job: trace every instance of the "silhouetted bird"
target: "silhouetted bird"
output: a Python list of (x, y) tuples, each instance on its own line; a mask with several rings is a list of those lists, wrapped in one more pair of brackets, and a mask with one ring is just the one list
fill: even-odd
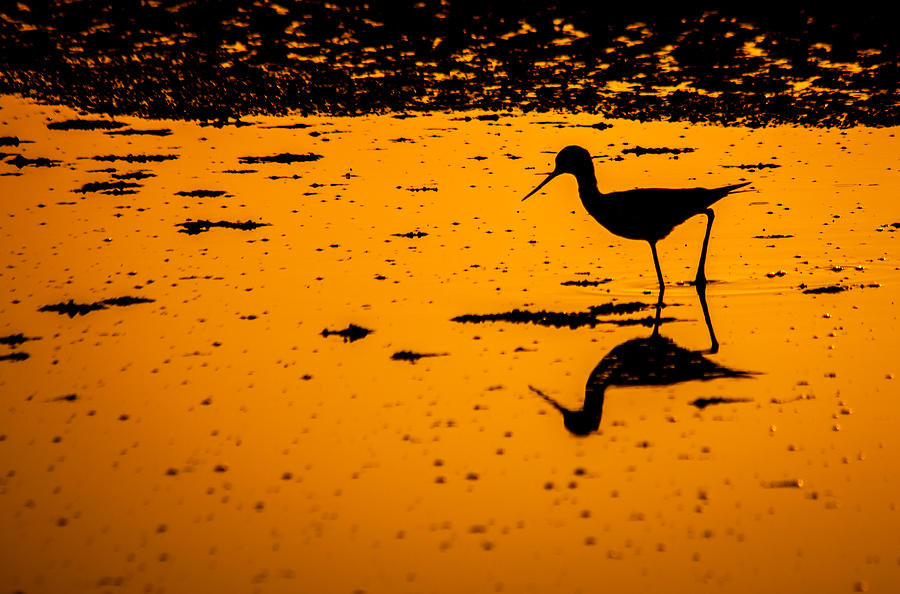
[(746, 186), (749, 182), (710, 189), (702, 188), (678, 189), (639, 189), (603, 194), (597, 188), (593, 164), (589, 152), (580, 146), (567, 146), (559, 152), (555, 160), (555, 168), (546, 179), (526, 196), (523, 201), (537, 192), (554, 178), (565, 173), (574, 175), (578, 184), (579, 195), (587, 212), (612, 233), (630, 239), (649, 241), (654, 260), (660, 289), (660, 299), (665, 288), (656, 248), (656, 242), (665, 237), (677, 226), (693, 216), (701, 213), (707, 216), (708, 222), (695, 281), (697, 285), (706, 285), (705, 262), (710, 232), (714, 217), (710, 206), (736, 189)]
[[(659, 334), (659, 309), (653, 332), (649, 337), (632, 339), (618, 345), (599, 361), (591, 373), (585, 385), (583, 405), (580, 410), (570, 410), (536, 388), (530, 388), (547, 401), (562, 414), (564, 425), (572, 434), (584, 436), (598, 430), (601, 420), (606, 388), (614, 386), (662, 386), (700, 380), (704, 381), (720, 378), (751, 378), (755, 373), (724, 367), (704, 356), (719, 349), (707, 314), (707, 323), (712, 347), (707, 352), (683, 348), (670, 339)], [(706, 314), (705, 296), (698, 287), (698, 295)], [(730, 400), (721, 398), (724, 403)]]

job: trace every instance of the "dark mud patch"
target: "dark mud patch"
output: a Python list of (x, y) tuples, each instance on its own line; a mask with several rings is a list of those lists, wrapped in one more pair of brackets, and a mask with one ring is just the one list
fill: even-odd
[(15, 136), (4, 136), (0, 138), (0, 147), (7, 146), (19, 146), (20, 142), (21, 142), (19, 138)]
[(310, 152), (303, 154), (284, 153), (268, 156), (247, 156), (239, 158), (239, 162), (243, 164), (255, 164), (272, 163), (289, 164), (299, 162), (307, 162), (316, 161), (324, 157), (321, 155)]
[(712, 397), (708, 398), (698, 398), (690, 402), (689, 405), (693, 406), (700, 410), (702, 410), (709, 406), (715, 405), (737, 403), (745, 403), (752, 402), (752, 399), (720, 397)]
[(91, 158), (96, 161), (107, 162), (115, 162), (120, 161), (130, 163), (141, 163), (160, 162), (178, 159), (180, 155), (168, 154), (151, 154), (139, 155), (130, 154), (126, 155), (109, 155), (95, 156)]
[(172, 130), (167, 128), (159, 129), (130, 129), (108, 131), (104, 133), (108, 135), (125, 136), (133, 136), (137, 135), (142, 136), (152, 136), (163, 137), (172, 135)]
[(766, 163), (760, 163), (756, 164), (750, 164), (728, 165), (721, 165), (721, 167), (726, 168), (734, 168), (753, 171), (757, 170), (768, 169), (780, 168), (782, 166), (778, 164)]
[(214, 222), (207, 220), (198, 220), (196, 221), (187, 221), (182, 223), (176, 224), (176, 227), (182, 227), (179, 232), (191, 235), (196, 235), (208, 231), (213, 228), (223, 228), (241, 230), (251, 230), (270, 225), (266, 223), (259, 223), (249, 220), (242, 222), (234, 222), (221, 220)]
[(62, 161), (41, 157), (30, 159), (32, 158), (27, 158), (21, 155), (17, 155), (12, 158), (6, 160), (6, 163), (13, 165), (20, 169), (27, 166), (38, 167), (56, 167), (60, 165)]
[[(455, 317), (450, 320), (461, 323), (506, 322), (513, 323), (525, 323), (560, 328), (566, 327), (572, 329), (587, 326), (592, 327), (602, 324), (612, 324), (620, 326), (640, 325), (651, 327), (655, 324), (655, 317), (649, 317), (637, 319), (601, 319), (600, 316), (619, 315), (626, 315), (646, 310), (656, 306), (639, 302), (629, 303), (609, 303), (590, 307), (586, 312), (555, 312), (543, 310), (535, 311), (516, 309), (507, 312), (492, 314), (468, 314)], [(662, 318), (660, 322), (673, 322), (675, 318)]]
[(87, 119), (73, 119), (71, 120), (57, 121), (48, 123), (47, 128), (51, 130), (60, 130), (64, 131), (75, 130), (85, 131), (96, 130), (111, 130), (126, 127), (125, 123), (109, 120)]
[(391, 357), (392, 360), (405, 361), (412, 363), (414, 363), (423, 358), (434, 357), (447, 356), (449, 353), (421, 353), (405, 350), (394, 353)]
[(202, 127), (212, 127), (217, 129), (221, 129), (228, 126), (232, 126), (236, 128), (240, 128), (254, 125), (254, 123), (241, 120), (240, 117), (232, 120), (226, 117), (212, 120), (211, 121), (207, 118), (200, 118), (205, 121), (201, 121), (199, 125)]
[(119, 192), (135, 188), (143, 187), (142, 185), (134, 182), (124, 181), (115, 181), (91, 182), (86, 183), (80, 188), (71, 191), (83, 194), (90, 193), (104, 193)]
[(802, 291), (805, 294), (833, 294), (840, 293), (846, 291), (850, 289), (850, 287), (839, 285), (831, 285), (827, 286), (813, 288), (803, 288)]
[(138, 297), (125, 296), (121, 297), (108, 299), (91, 303), (77, 303), (71, 299), (66, 302), (42, 306), (38, 311), (43, 312), (53, 312), (63, 315), (67, 315), (71, 318), (78, 316), (83, 316), (94, 311), (106, 309), (111, 306), (123, 307), (136, 304), (149, 303), (154, 301), (153, 299)]
[(201, 190), (182, 191), (176, 192), (175, 195), (189, 197), (205, 198), (225, 196), (227, 192), (219, 190)]
[(26, 342), (41, 339), (38, 337), (28, 337), (21, 333), (17, 333), (6, 336), (0, 337), (0, 345), (5, 345), (16, 348)]
[(647, 303), (639, 302), (613, 303), (613, 302), (590, 307), (589, 310), (592, 315), (623, 315), (635, 313), (655, 307), (656, 306)]
[(120, 297), (107, 299), (101, 302), (106, 305), (123, 307), (138, 304), (154, 302), (154, 299), (139, 297), (124, 296)]
[(677, 155), (694, 152), (697, 149), (688, 147), (689, 148), (647, 147), (636, 146), (621, 150), (623, 154), (633, 154), (636, 156), (641, 156), (649, 154), (653, 155), (668, 154)]
[(123, 180), (127, 180), (131, 179), (140, 180), (149, 178), (156, 177), (156, 174), (148, 172), (142, 171), (137, 171), (121, 174), (112, 173), (112, 177), (116, 179)]
[(572, 280), (566, 281), (559, 283), (563, 286), (577, 286), (582, 287), (597, 286), (611, 282), (613, 279), (609, 278), (605, 278), (600, 280)]
[(600, 122), (593, 124), (579, 124), (562, 121), (538, 121), (533, 123), (534, 125), (551, 126), (557, 128), (577, 127), (588, 128), (592, 128), (600, 131), (613, 127), (613, 125), (608, 123)]
[(303, 129), (311, 127), (313, 125), (300, 122), (302, 123), (297, 123), (281, 125), (261, 126), (262, 129)]
[(27, 360), (31, 356), (25, 352), (18, 351), (9, 354), (0, 356), (0, 361), (8, 361), (17, 362)]
[(423, 237), (428, 236), (428, 233), (420, 231), (413, 231), (405, 233), (396, 233), (391, 235), (395, 237), (415, 238), (419, 238)]
[(477, 121), (492, 121), (496, 122), (502, 117), (510, 117), (511, 114), (482, 114), (484, 115), (468, 116), (462, 116), (450, 118), (453, 121), (462, 121), (466, 122)]
[(353, 324), (349, 324), (347, 328), (340, 330), (335, 330), (323, 329), (320, 336), (327, 337), (332, 335), (336, 335), (342, 337), (344, 342), (354, 342), (364, 338), (375, 331)]

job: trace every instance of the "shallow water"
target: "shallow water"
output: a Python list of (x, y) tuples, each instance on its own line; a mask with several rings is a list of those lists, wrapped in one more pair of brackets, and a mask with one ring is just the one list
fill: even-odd
[[(0, 355), (28, 353), (27, 360), (0, 360), (0, 585), (5, 591), (570, 592), (726, 591), (889, 592), (900, 579), (900, 445), (897, 438), (898, 269), (892, 253), (898, 235), (896, 129), (733, 128), (608, 120), (612, 129), (591, 128), (598, 117), (526, 114), (478, 120), (477, 113), (345, 118), (254, 118), (242, 127), (118, 118), (132, 129), (169, 129), (168, 136), (48, 129), (47, 122), (78, 118), (73, 110), (0, 97), (0, 134), (29, 142), (0, 147), (3, 205), (0, 227), (0, 336), (36, 339), (0, 346)], [(706, 220), (693, 218), (658, 245), (668, 287), (660, 333), (670, 341), (647, 343), (652, 327), (623, 320), (653, 320), (657, 283), (648, 247), (607, 233), (582, 210), (571, 178), (556, 180), (540, 195), (520, 201), (551, 167), (556, 151), (573, 143), (594, 153), (601, 192), (642, 187), (710, 187), (750, 180), (752, 192), (733, 194), (715, 205), (706, 296), (719, 351), (708, 353), (711, 337), (693, 279)], [(461, 323), (452, 317), (512, 311), (587, 312), (591, 306), (637, 302), (649, 307), (629, 314), (597, 314), (595, 325), (574, 328), (503, 322)], [(605, 396), (598, 430), (582, 438), (570, 433), (548, 398), (575, 412), (586, 402)], [(136, 183), (123, 196), (82, 190), (88, 183)], [(178, 227), (197, 220), (265, 224), (249, 229)], [(622, 153), (635, 146), (696, 149), (679, 155)], [(178, 156), (144, 163), (91, 157), (128, 154)], [(15, 155), (60, 161), (56, 167), (10, 164)], [(353, 341), (331, 334), (352, 324), (373, 331)], [(293, 163), (240, 162), (285, 153), (303, 156)], [(709, 379), (709, 364), (751, 375)], [(39, 311), (71, 300), (93, 311)], [(648, 369), (648, 352), (676, 364)], [(844, 286), (835, 294), (804, 294), (803, 289)], [(403, 352), (433, 355), (412, 361), (391, 358)], [(599, 363), (607, 385), (587, 380)], [(578, 280), (601, 281), (595, 286), (562, 285)], [(224, 195), (177, 195), (201, 190)]]

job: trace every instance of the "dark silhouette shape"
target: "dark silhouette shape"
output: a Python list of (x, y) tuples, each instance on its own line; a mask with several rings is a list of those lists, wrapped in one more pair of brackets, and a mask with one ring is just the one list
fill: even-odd
[[(574, 435), (585, 436), (599, 429), (607, 387), (616, 386), (662, 386), (697, 380), (706, 381), (719, 378), (751, 378), (754, 373), (725, 367), (709, 359), (705, 355), (717, 352), (719, 346), (714, 334), (708, 312), (704, 291), (699, 285), (697, 289), (710, 337), (711, 347), (704, 351), (689, 350), (678, 345), (672, 340), (659, 334), (659, 321), (649, 337), (628, 340), (615, 347), (599, 361), (587, 379), (583, 404), (580, 410), (570, 410), (535, 387), (530, 386), (531, 390), (539, 395), (562, 414), (565, 427)], [(661, 298), (657, 305), (657, 320), (660, 320)]]
[(143, 154), (139, 155), (130, 154), (126, 155), (99, 155), (92, 157), (92, 160), (104, 162), (112, 162), (121, 161), (129, 163), (154, 163), (178, 159), (180, 156), (173, 154)]
[(174, 226), (181, 227), (178, 232), (190, 235), (195, 235), (206, 232), (215, 227), (242, 230), (253, 230), (265, 226), (270, 226), (270, 224), (264, 223), (259, 223), (249, 220), (242, 222), (234, 222), (221, 220), (215, 222), (207, 220), (196, 220), (177, 224)]
[(268, 156), (250, 156), (240, 157), (239, 161), (243, 164), (278, 163), (289, 164), (297, 162), (306, 162), (320, 160), (323, 156), (310, 152), (305, 154), (300, 154), (284, 153)]
[(709, 398), (698, 398), (689, 403), (690, 405), (695, 407), (700, 410), (702, 410), (711, 405), (738, 403), (751, 402), (751, 399), (737, 398), (715, 397), (711, 397)]
[(324, 337), (327, 337), (333, 335), (341, 336), (345, 342), (353, 342), (364, 338), (374, 331), (354, 324), (349, 324), (347, 328), (340, 330), (335, 330), (323, 329), (320, 334)]
[(67, 315), (71, 318), (78, 316), (83, 316), (94, 311), (107, 309), (108, 306), (112, 306), (123, 307), (138, 304), (155, 302), (153, 299), (139, 297), (123, 296), (90, 303), (77, 303), (71, 299), (67, 302), (63, 302), (43, 306), (37, 311), (44, 312), (55, 312), (61, 315)]
[[(616, 303), (612, 302), (589, 307), (587, 311), (579, 312), (556, 312), (543, 310), (533, 311), (514, 309), (510, 311), (496, 314), (466, 314), (452, 318), (451, 321), (462, 323), (479, 323), (500, 321), (514, 323), (528, 323), (559, 328), (566, 327), (573, 329), (584, 326), (594, 327), (599, 324), (612, 324), (621, 326), (640, 325), (651, 327), (660, 323), (659, 310), (655, 319), (650, 317), (635, 319), (620, 319), (616, 320), (602, 319), (598, 316), (621, 315), (631, 314), (653, 307), (649, 304), (640, 302)], [(669, 318), (664, 321), (674, 321)]]
[(586, 211), (612, 233), (629, 239), (644, 240), (650, 244), (659, 283), (660, 295), (664, 292), (665, 287), (656, 249), (656, 243), (667, 236), (674, 228), (693, 216), (701, 213), (707, 216), (708, 222), (695, 281), (697, 285), (706, 285), (705, 263), (711, 228), (714, 218), (710, 205), (737, 189), (746, 186), (749, 182), (710, 189), (702, 188), (676, 189), (639, 189), (603, 194), (597, 188), (594, 167), (588, 150), (578, 146), (567, 146), (558, 153), (555, 160), (555, 168), (548, 177), (525, 197), (523, 201), (537, 192), (558, 175), (569, 173), (576, 177), (579, 194)]
[(391, 360), (406, 361), (413, 363), (417, 362), (420, 358), (446, 356), (450, 353), (421, 353), (404, 350), (393, 353)]
[(78, 130), (82, 131), (95, 130), (111, 130), (125, 127), (126, 123), (108, 120), (82, 119), (72, 119), (74, 120), (56, 121), (47, 123), (47, 128), (53, 130)]

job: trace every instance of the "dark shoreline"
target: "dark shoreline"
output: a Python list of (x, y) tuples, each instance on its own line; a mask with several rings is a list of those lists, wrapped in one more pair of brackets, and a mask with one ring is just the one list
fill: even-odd
[(537, 8), (526, 2), (393, 2), (389, 3), (305, 2), (258, 6), (247, 0), (230, 3), (194, 2), (125, 3), (76, 1), (23, 9), (23, 4), (5, 9), (0, 20), (0, 93), (18, 93), (44, 102), (64, 104), (87, 112), (220, 122), (260, 114), (348, 115), (459, 110), (580, 112), (636, 120), (670, 120), (752, 126), (783, 124), (829, 127), (900, 125), (900, 38), (894, 33), (895, 10), (844, 12), (822, 7), (802, 11), (775, 10), (762, 6), (707, 13), (680, 6), (663, 10), (604, 6)]

